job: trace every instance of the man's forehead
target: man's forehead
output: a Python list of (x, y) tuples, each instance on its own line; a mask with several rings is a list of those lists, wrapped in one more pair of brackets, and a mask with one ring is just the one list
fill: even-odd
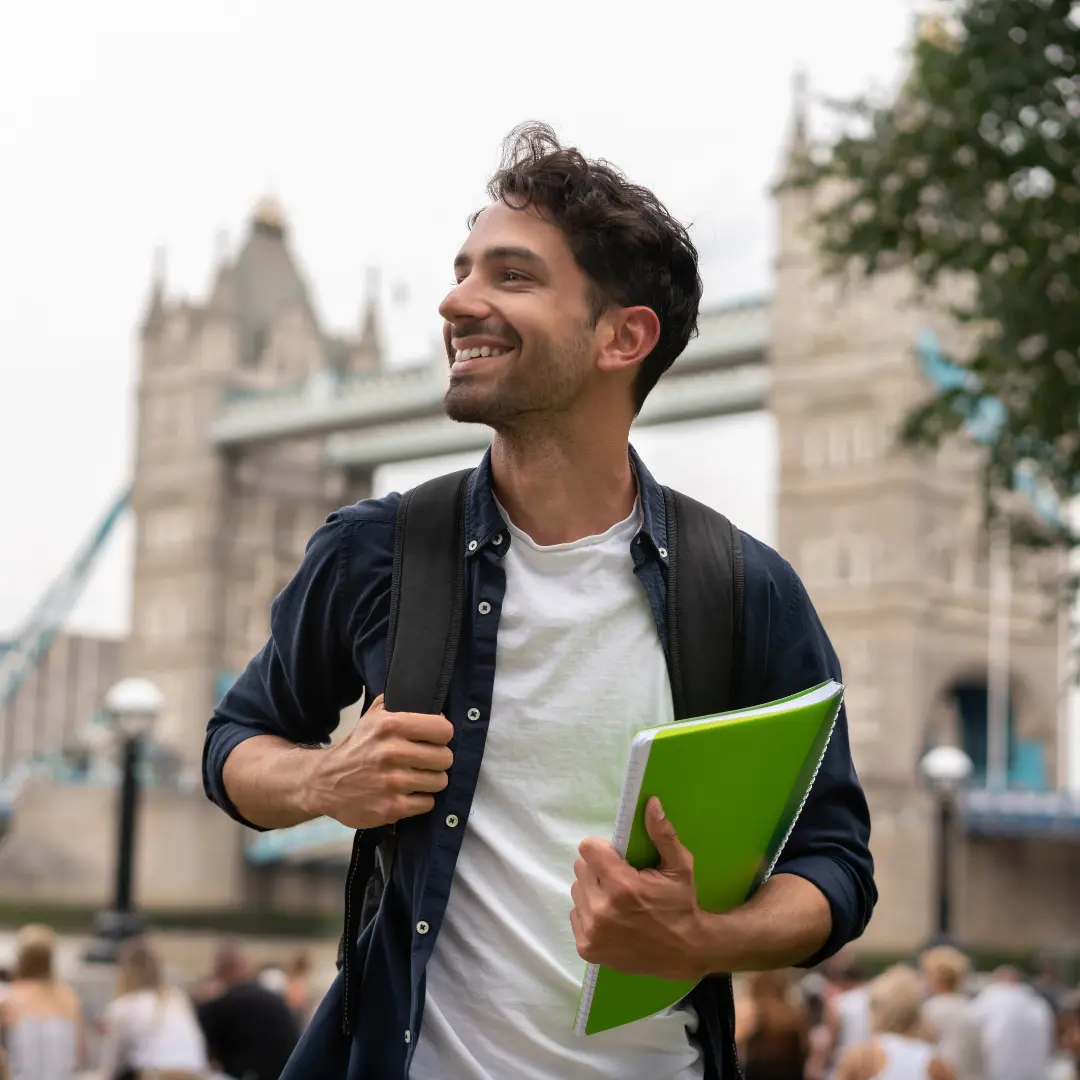
[(460, 254), (472, 259), (482, 257), (488, 249), (510, 247), (527, 248), (538, 254), (549, 254), (553, 244), (557, 244), (561, 237), (558, 229), (530, 208), (517, 209), (498, 201), (484, 208), (475, 216), (470, 232), (460, 250)]

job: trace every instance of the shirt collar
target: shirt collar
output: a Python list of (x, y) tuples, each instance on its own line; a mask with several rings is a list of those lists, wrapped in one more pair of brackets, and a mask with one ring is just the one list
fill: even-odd
[[(475, 554), (495, 538), (503, 536), (506, 526), (495, 502), (491, 481), (491, 452), (489, 447), (470, 479), (466, 510), (466, 554)], [(663, 488), (656, 482), (631, 444), (628, 449), (631, 465), (637, 477), (642, 511), (642, 534), (647, 536), (656, 552), (666, 551), (667, 545), (666, 509)]]

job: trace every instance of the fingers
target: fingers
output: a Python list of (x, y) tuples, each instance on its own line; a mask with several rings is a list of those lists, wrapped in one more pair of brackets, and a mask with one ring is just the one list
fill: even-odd
[(579, 845), (580, 860), (589, 874), (593, 876), (603, 889), (612, 880), (621, 880), (628, 872), (632, 874), (630, 867), (609, 842), (589, 837)]
[(435, 800), (433, 795), (415, 794), (397, 796), (393, 810), (391, 820), (398, 820), (415, 816), (420, 816), (428, 813), (434, 808)]
[(645, 816), (646, 831), (656, 846), (660, 856), (662, 870), (681, 872), (693, 872), (693, 857), (687, 848), (682, 844), (672, 823), (664, 814), (659, 799), (653, 797), (647, 801)]
[(454, 759), (453, 752), (446, 747), (436, 746), (425, 743), (413, 743), (402, 740), (397, 740), (384, 747), (381, 759), (386, 767), (420, 771), (425, 770), (444, 772), (450, 768)]
[(380, 697), (375, 699), (371, 708), (366, 715), (374, 718), (378, 717), (386, 734), (414, 743), (424, 743), (444, 747), (451, 741), (454, 735), (454, 725), (445, 717), (440, 715), (387, 711)]
[(448, 784), (447, 772), (430, 770), (402, 770), (402, 774), (393, 776), (392, 785), (397, 791), (408, 794), (416, 793), (429, 794), (435, 794), (444, 790)]

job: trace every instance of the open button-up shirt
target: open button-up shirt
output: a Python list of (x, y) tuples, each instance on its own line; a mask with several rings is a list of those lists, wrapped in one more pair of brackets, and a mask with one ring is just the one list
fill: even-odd
[[(380, 917), (366, 929), (357, 945), (364, 973), (361, 1004), (351, 1036), (342, 1035), (340, 975), (319, 1009), (282, 1079), (373, 1080), (406, 1076), (423, 1018), (426, 965), (436, 944), (481, 764), (494, 683), (497, 634), (505, 581), (500, 564), (511, 540), (492, 493), (489, 454), (471, 477), (466, 509), (468, 573), (462, 638), (445, 711), (455, 728), (453, 769), (433, 812), (399, 826), (394, 871)], [(384, 691), (397, 494), (363, 501), (332, 514), (310, 540), (300, 570), (272, 604), (270, 639), (218, 705), (208, 726), (202, 767), (207, 795), (237, 820), (245, 821), (227, 795), (221, 775), (227, 756), (239, 743), (257, 734), (273, 734), (299, 744), (327, 743), (343, 709), (363, 698), (366, 704)], [(831, 938), (808, 965), (821, 961), (863, 932), (876, 902), (867, 805), (851, 759), (846, 717), (842, 709), (815, 784), (775, 870), (810, 880), (828, 899), (832, 917)], [(790, 565), (766, 545), (742, 533), (744, 560), (743, 628), (736, 661), (737, 707), (762, 704), (841, 676), (840, 665), (802, 583)], [(666, 648), (666, 518), (663, 491), (631, 449), (642, 504), (643, 525), (631, 544), (634, 572), (650, 600), (658, 636)], [(733, 1016), (728, 979), (707, 979), (693, 992), (708, 1080), (735, 1080), (722, 1071), (731, 1058)]]

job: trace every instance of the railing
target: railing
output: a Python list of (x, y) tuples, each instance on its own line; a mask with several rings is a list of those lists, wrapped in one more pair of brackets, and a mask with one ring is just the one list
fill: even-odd
[[(441, 415), (448, 372), (441, 357), (403, 368), (368, 371), (341, 376), (323, 370), (305, 381), (274, 389), (231, 391), (209, 432), (210, 441), (222, 446), (273, 441), (280, 438), (328, 435)], [(679, 382), (679, 376), (740, 366), (752, 362), (762, 365), (771, 340), (771, 321), (768, 301), (755, 298), (702, 313), (698, 335), (676, 361), (669, 382)]]

